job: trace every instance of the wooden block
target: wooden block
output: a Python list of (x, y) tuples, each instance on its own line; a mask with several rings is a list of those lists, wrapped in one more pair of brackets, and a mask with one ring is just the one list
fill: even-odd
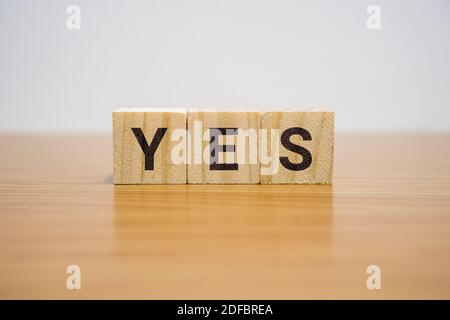
[[(291, 110), (286, 111), (262, 112), (261, 117), (261, 144), (260, 148), (261, 156), (261, 184), (332, 184), (334, 137), (334, 112), (318, 111), (301, 111)], [(271, 129), (279, 129), (278, 137)], [(272, 161), (265, 160), (264, 155), (270, 156)], [(278, 147), (279, 155), (275, 152)]]
[(190, 154), (188, 168), (188, 184), (258, 184), (260, 180), (260, 169), (258, 155), (258, 146), (260, 122), (260, 111), (233, 112), (217, 111), (205, 110), (188, 110), (188, 131), (190, 148)]
[[(185, 184), (187, 180), (187, 152), (178, 154), (178, 161), (172, 161), (172, 150), (181, 144), (186, 149), (186, 109), (155, 109), (123, 108), (113, 112), (114, 180), (114, 184)], [(178, 141), (171, 141), (175, 130), (180, 134)]]

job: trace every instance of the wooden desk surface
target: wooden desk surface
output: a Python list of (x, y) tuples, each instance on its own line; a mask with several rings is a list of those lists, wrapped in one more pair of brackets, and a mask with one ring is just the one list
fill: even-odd
[[(0, 135), (0, 298), (250, 298), (254, 299), (347, 298), (450, 298), (450, 135), (337, 135), (334, 186), (199, 185), (163, 186), (112, 186), (112, 143), (110, 137), (23, 135)], [(73, 264), (81, 266), (82, 290), (66, 290), (66, 266)], [(366, 286), (366, 268), (374, 263), (382, 269), (381, 290), (368, 290)]]

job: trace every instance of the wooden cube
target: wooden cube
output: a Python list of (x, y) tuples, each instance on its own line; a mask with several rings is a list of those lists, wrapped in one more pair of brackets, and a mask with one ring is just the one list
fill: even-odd
[(334, 137), (334, 112), (330, 112), (315, 110), (310, 111), (288, 110), (284, 111), (262, 112), (261, 117), (261, 144), (260, 148), (261, 158), (261, 184), (332, 184)]
[(186, 125), (187, 116), (186, 109), (173, 109), (167, 108), (159, 109), (147, 108), (143, 109), (137, 108), (123, 108), (113, 112), (113, 136), (114, 184), (185, 184), (187, 180)]
[(258, 146), (260, 122), (260, 111), (230, 111), (204, 110), (188, 110), (188, 131), (190, 148), (190, 154), (188, 168), (188, 184), (258, 184), (260, 180), (260, 169), (258, 155)]

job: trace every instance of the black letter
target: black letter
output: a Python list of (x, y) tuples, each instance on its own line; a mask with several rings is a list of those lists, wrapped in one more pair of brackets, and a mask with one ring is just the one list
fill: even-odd
[(143, 133), (141, 128), (131, 128), (141, 148), (145, 155), (145, 170), (154, 170), (154, 155), (163, 137), (167, 130), (167, 128), (158, 128), (152, 141), (150, 145), (148, 145), (147, 141)]
[(294, 144), (290, 141), (290, 136), (297, 134), (301, 136), (305, 140), (312, 140), (311, 135), (308, 131), (302, 128), (298, 127), (294, 127), (286, 130), (282, 133), (281, 140), (281, 144), (287, 149), (296, 153), (297, 153), (303, 157), (303, 162), (296, 164), (289, 161), (288, 157), (280, 157), (280, 161), (283, 166), (287, 169), (293, 171), (299, 171), (304, 170), (310, 166), (312, 161), (312, 157), (310, 152), (306, 149), (298, 145)]
[(219, 145), (218, 139), (220, 134), (225, 135), (229, 134), (230, 135), (236, 135), (237, 128), (210, 128), (210, 140), (211, 154), (210, 161), (211, 159), (210, 166), (210, 170), (238, 170), (238, 163), (228, 164), (219, 164), (219, 152), (235, 152), (235, 145)]

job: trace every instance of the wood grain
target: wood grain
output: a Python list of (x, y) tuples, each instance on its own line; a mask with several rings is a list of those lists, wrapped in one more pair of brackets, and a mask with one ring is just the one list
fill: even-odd
[[(0, 135), (0, 297), (4, 299), (19, 298), (89, 298), (286, 298), (290, 299), (311, 298), (450, 298), (450, 135), (358, 135), (336, 135), (334, 185), (113, 185), (111, 159), (112, 141), (110, 137), (80, 136)], [(71, 264), (80, 265), (82, 273), (82, 290), (66, 290), (66, 267)], [(380, 265), (382, 272), (382, 290), (368, 290), (366, 268), (373, 264)]]
[[(270, 162), (261, 164), (261, 184), (332, 184), (333, 172), (334, 123), (334, 112), (318, 111), (306, 111), (286, 110), (284, 111), (270, 111), (262, 113), (261, 118), (261, 129), (267, 130), (265, 144), (267, 152), (272, 158)], [(292, 152), (296, 149), (289, 150), (282, 145), (283, 135), (294, 129), (303, 130), (299, 132), (293, 132), (285, 138), (284, 144), (288, 143), (292, 143), (305, 149)], [(278, 147), (272, 148), (272, 142), (270, 136), (270, 132), (275, 129), (279, 131)], [(284, 157), (293, 168), (296, 165), (306, 167), (301, 168), (297, 171), (288, 167), (284, 164), (280, 163), (280, 157)], [(278, 170), (275, 174), (270, 173), (274, 167)], [(270, 174), (263, 174), (265, 169)], [(305, 152), (305, 158), (300, 152)]]
[[(172, 159), (172, 152), (179, 143), (186, 145), (186, 133), (181, 137), (180, 141), (173, 141), (172, 136), (173, 132), (178, 129), (185, 130), (187, 117), (185, 109), (174, 110), (162, 109), (158, 111), (141, 109), (132, 109), (124, 108), (113, 112), (113, 138), (114, 180), (114, 184), (184, 184), (187, 182), (186, 153), (181, 154), (182, 162), (174, 163)], [(156, 149), (153, 156), (153, 162), (151, 167), (147, 167), (145, 156), (143, 150), (152, 144), (154, 138)], [(141, 130), (138, 137), (132, 130), (136, 129)]]

